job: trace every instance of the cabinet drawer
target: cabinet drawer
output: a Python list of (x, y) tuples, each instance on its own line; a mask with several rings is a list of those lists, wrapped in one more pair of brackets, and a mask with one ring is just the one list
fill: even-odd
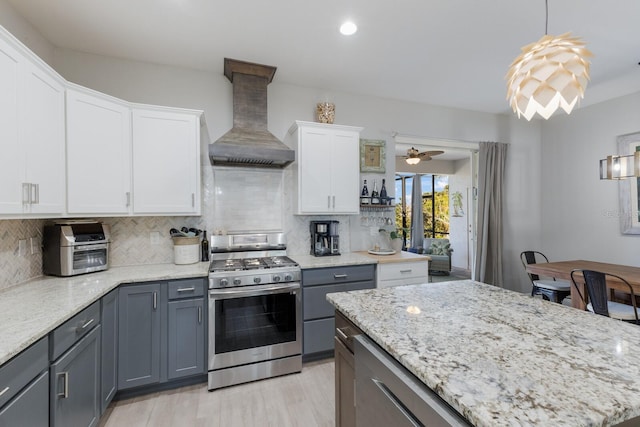
[(49, 364), (48, 355), (48, 337), (45, 337), (40, 340), (5, 364), (0, 369), (0, 408), (5, 404), (40, 373), (47, 368)]
[(354, 265), (315, 269), (302, 269), (302, 286), (326, 285), (327, 284), (374, 280), (375, 274), (375, 264), (368, 264), (364, 265)]
[(412, 278), (400, 279), (379, 281), (377, 288), (386, 288), (390, 287), (406, 285), (423, 284), (427, 283), (427, 277), (416, 277)]
[(100, 323), (100, 301), (97, 301), (88, 307), (54, 330), (52, 334), (51, 361), (55, 360), (74, 344), (77, 341), (85, 335)]
[(428, 264), (427, 259), (423, 261), (379, 264), (378, 268), (379, 276), (379, 281), (412, 278), (424, 278), (424, 282), (427, 282), (428, 272)]
[(303, 289), (303, 306), (304, 320), (314, 319), (334, 316), (335, 307), (326, 300), (326, 294), (329, 293), (365, 289), (370, 289), (375, 287), (373, 281), (366, 281), (364, 282), (359, 282), (320, 286), (316, 286)]
[(200, 297), (204, 295), (204, 284), (205, 280), (201, 277), (196, 279), (192, 279), (173, 281), (168, 282), (168, 296), (169, 300), (193, 297)]
[(334, 317), (318, 320), (306, 321), (304, 322), (303, 331), (303, 355), (333, 350), (334, 348), (334, 340), (335, 326)]

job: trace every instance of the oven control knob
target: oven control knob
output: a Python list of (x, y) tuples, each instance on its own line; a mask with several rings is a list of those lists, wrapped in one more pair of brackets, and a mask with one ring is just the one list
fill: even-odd
[(220, 280), (220, 286), (224, 287), (228, 286), (228, 280), (227, 278), (223, 278), (221, 279)]
[(288, 281), (292, 281), (292, 279), (293, 279), (291, 274), (285, 274), (284, 279), (284, 280), (288, 282)]
[(276, 283), (281, 281), (281, 277), (278, 275), (274, 275), (272, 279), (274, 283), (275, 282)]
[(259, 277), (254, 277), (253, 281), (257, 284), (261, 282), (261, 278)]
[(241, 283), (241, 279), (239, 278), (234, 278), (233, 283), (235, 285), (240, 285)]

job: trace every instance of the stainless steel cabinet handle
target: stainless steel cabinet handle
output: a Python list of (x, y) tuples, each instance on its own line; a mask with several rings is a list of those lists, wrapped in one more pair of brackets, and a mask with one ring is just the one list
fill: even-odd
[(330, 195), (326, 196), (328, 197), (328, 208), (332, 207), (331, 206), (331, 197)]
[(192, 193), (191, 197), (192, 199), (192, 207), (195, 207), (195, 193)]
[(335, 210), (335, 196), (332, 196), (333, 206), (332, 206)]
[(64, 398), (68, 398), (69, 394), (69, 376), (68, 372), (63, 372), (58, 374), (58, 376), (62, 375), (64, 381), (63, 392), (57, 394), (57, 397)]
[(153, 309), (156, 310), (157, 308), (157, 292), (153, 292)]
[(126, 197), (126, 206), (128, 207), (130, 206), (131, 198), (131, 193), (129, 192), (127, 192), (125, 193)]
[(9, 386), (5, 387), (1, 392), (0, 390), (0, 397), (6, 393), (6, 392), (11, 388)]
[(31, 203), (31, 184), (29, 183), (22, 183), (22, 202), (25, 206), (26, 205)]
[(81, 326), (76, 329), (76, 333), (81, 333), (94, 322), (95, 319), (92, 318)]
[(400, 273), (411, 273), (412, 271), (412, 269), (408, 269), (404, 270), (400, 270)]
[(202, 322), (202, 307), (198, 307), (198, 323), (201, 324)]
[(336, 328), (336, 332), (342, 340), (346, 341), (350, 338), (340, 329), (342, 328)]
[(34, 200), (33, 203), (35, 204), (39, 204), (39, 184), (34, 184), (35, 194)]
[(393, 404), (412, 426), (418, 427), (422, 425), (416, 419), (411, 413), (406, 410), (404, 406), (396, 397), (386, 386), (384, 383), (374, 378), (370, 378), (374, 383), (382, 392)]
[(334, 279), (345, 279), (349, 276), (346, 274), (334, 274)]
[(188, 288), (180, 288), (175, 291), (179, 293), (182, 292), (191, 292), (195, 291), (195, 287), (190, 287)]

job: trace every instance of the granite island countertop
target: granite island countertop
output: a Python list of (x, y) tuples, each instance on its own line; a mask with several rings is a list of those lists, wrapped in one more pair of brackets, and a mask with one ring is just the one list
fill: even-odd
[(0, 366), (85, 308), (122, 284), (129, 283), (199, 277), (207, 277), (209, 263), (199, 263), (184, 265), (167, 264), (112, 267), (105, 271), (64, 278), (48, 276), (43, 276), (0, 291), (0, 311), (2, 318), (0, 325)]
[[(328, 294), (327, 299), (387, 352), (473, 424), (477, 426), (607, 426), (640, 417), (640, 326), (622, 322), (481, 283), (467, 280)], [(420, 308), (418, 315), (407, 312), (408, 306)]]

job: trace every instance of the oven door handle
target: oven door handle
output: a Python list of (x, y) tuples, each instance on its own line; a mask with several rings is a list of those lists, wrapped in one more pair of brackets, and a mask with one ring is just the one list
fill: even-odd
[(239, 288), (209, 290), (209, 297), (216, 299), (226, 299), (240, 296), (245, 297), (272, 294), (291, 292), (297, 292), (300, 288), (300, 282), (295, 282), (293, 283), (289, 283), (282, 285), (269, 285), (247, 286)]

